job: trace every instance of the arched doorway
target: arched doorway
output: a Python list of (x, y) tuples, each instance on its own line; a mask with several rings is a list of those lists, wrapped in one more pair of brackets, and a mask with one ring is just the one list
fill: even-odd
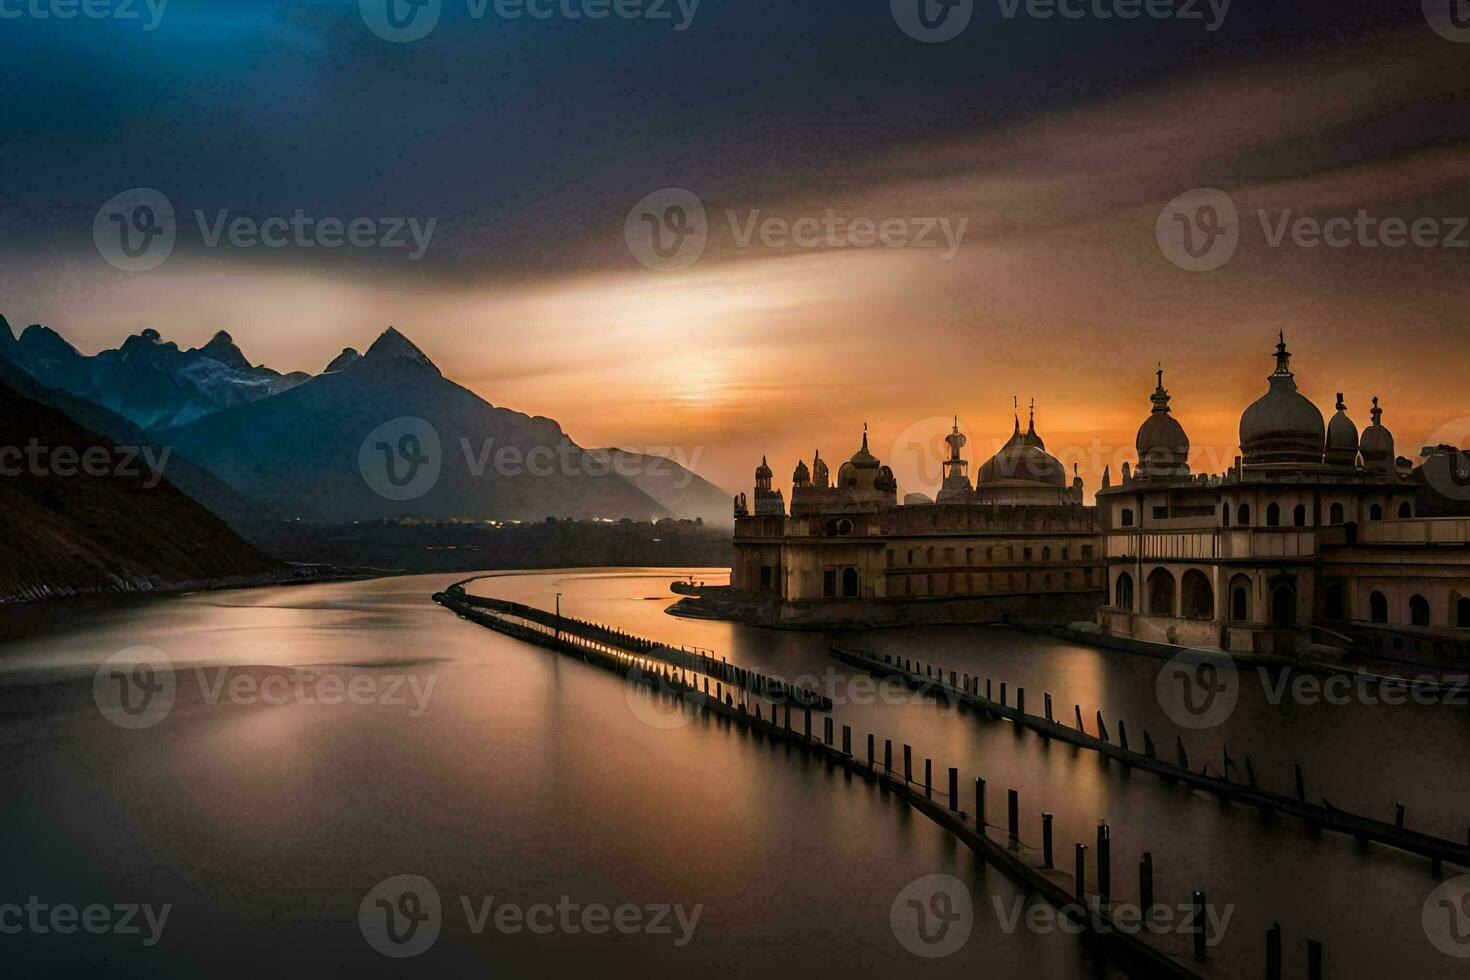
[(1251, 618), (1251, 580), (1241, 574), (1232, 579), (1230, 586), (1231, 602), (1231, 620), (1235, 622), (1249, 622)]
[(1456, 615), (1455, 620), (1458, 628), (1466, 629), (1470, 629), (1470, 597), (1463, 596), (1458, 598), (1456, 605)]
[(1370, 620), (1374, 623), (1384, 624), (1388, 623), (1388, 603), (1386, 598), (1381, 592), (1375, 591), (1370, 595)]
[(1327, 585), (1325, 593), (1324, 612), (1325, 618), (1330, 621), (1342, 621), (1347, 619), (1344, 586), (1340, 583), (1334, 582)]
[(1294, 508), (1293, 515), (1293, 526), (1298, 527), (1306, 527), (1306, 509), (1304, 505), (1299, 504)]
[(1214, 620), (1214, 605), (1213, 588), (1207, 576), (1197, 569), (1189, 569), (1182, 577), (1181, 588), (1182, 614), (1184, 618)]
[(1291, 585), (1281, 584), (1274, 588), (1272, 594), (1272, 623), (1277, 626), (1289, 627), (1296, 624), (1296, 591)]
[(1134, 610), (1134, 583), (1130, 573), (1124, 572), (1118, 576), (1115, 586), (1115, 607), (1130, 611)]
[(842, 593), (844, 597), (857, 597), (859, 594), (859, 578), (857, 568), (849, 566), (842, 571)]
[(1369, 517), (1370, 521), (1381, 521), (1383, 518), (1383, 509), (1381, 505), (1375, 503), (1370, 507)]
[(1150, 615), (1167, 616), (1171, 617), (1175, 615), (1175, 578), (1166, 568), (1156, 568), (1147, 578), (1148, 594), (1148, 607), (1147, 611)]
[(1430, 625), (1430, 605), (1424, 596), (1416, 594), (1410, 597), (1409, 605), (1411, 625), (1426, 627)]
[(1343, 506), (1340, 502), (1331, 504), (1330, 513), (1330, 523), (1333, 525), (1339, 525), (1344, 523), (1345, 514)]
[(1242, 503), (1238, 509), (1238, 517), (1237, 524), (1243, 527), (1247, 527), (1251, 525), (1251, 510), (1249, 505)]
[(1399, 519), (1408, 519), (1412, 518), (1412, 509), (1411, 505), (1407, 500), (1401, 503), (1398, 513)]
[(1274, 502), (1268, 506), (1266, 514), (1266, 523), (1267, 527), (1280, 527), (1281, 511), (1279, 505)]

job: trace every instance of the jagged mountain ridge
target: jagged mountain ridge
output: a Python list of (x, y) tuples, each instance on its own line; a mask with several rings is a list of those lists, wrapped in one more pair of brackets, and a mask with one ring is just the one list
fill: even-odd
[(283, 374), (262, 365), (252, 366), (226, 331), (219, 331), (204, 346), (183, 350), (150, 328), (127, 338), (119, 348), (102, 351), (92, 356), (84, 355), (53, 330), (40, 324), (31, 324), (16, 339), (7, 323), (0, 317), (0, 351), (44, 385), (85, 398), (119, 414), (143, 429), (178, 425), (228, 407), (270, 397), (307, 380), (311, 376), (302, 372)]
[[(154, 434), (158, 439), (206, 468), (246, 495), (269, 499), (287, 515), (322, 520), (371, 520), (384, 518), (538, 520), (548, 517), (653, 519), (672, 516), (670, 509), (575, 444), (554, 420), (497, 407), (450, 380), (407, 338), (391, 326), (357, 359), (270, 398), (238, 406)], [(405, 499), (392, 499), (367, 478), (380, 463), (379, 450), (391, 455), (402, 445), (435, 457), (439, 475), (425, 491)], [(413, 444), (403, 444), (397, 434), (376, 445), (378, 427), (399, 419), (417, 420)]]

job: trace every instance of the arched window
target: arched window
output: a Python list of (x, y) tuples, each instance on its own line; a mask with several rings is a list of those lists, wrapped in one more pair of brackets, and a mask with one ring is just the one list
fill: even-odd
[(1342, 621), (1346, 619), (1345, 600), (1345, 592), (1341, 583), (1332, 583), (1327, 586), (1325, 596), (1325, 618), (1331, 621)]
[(1130, 573), (1124, 572), (1118, 576), (1115, 587), (1115, 608), (1132, 611), (1134, 606), (1134, 583)]
[(1123, 508), (1121, 511), (1121, 526), (1130, 527), (1134, 525), (1134, 511), (1130, 508)]
[(1343, 523), (1345, 517), (1343, 505), (1339, 502), (1331, 504), (1330, 513), (1330, 519), (1329, 523), (1333, 525), (1339, 525)]
[(1388, 624), (1388, 603), (1386, 598), (1381, 592), (1375, 591), (1370, 595), (1370, 618), (1372, 623)]
[(1411, 504), (1407, 501), (1401, 503), (1398, 513), (1399, 519), (1409, 519), (1413, 516)]
[(842, 577), (842, 583), (843, 595), (846, 597), (857, 597), (859, 594), (859, 578), (857, 568), (849, 566), (843, 570)]
[(1412, 626), (1430, 626), (1430, 607), (1426, 598), (1421, 595), (1415, 594), (1410, 599), (1409, 606)]
[(1457, 612), (1455, 619), (1457, 627), (1463, 629), (1470, 629), (1470, 597), (1462, 597), (1457, 600), (1456, 605)]
[(1251, 618), (1251, 582), (1246, 576), (1236, 576), (1231, 583), (1231, 620), (1237, 622), (1248, 622)]
[(1299, 504), (1294, 508), (1293, 515), (1293, 526), (1298, 527), (1305, 527), (1307, 522), (1306, 519), (1306, 509), (1304, 505)]
[(1207, 576), (1196, 568), (1186, 571), (1182, 579), (1181, 597), (1183, 617), (1195, 619), (1214, 619), (1214, 605), (1213, 588)]
[(1266, 517), (1266, 525), (1269, 527), (1276, 527), (1280, 526), (1281, 512), (1279, 505), (1273, 501), (1267, 508)]
[(1237, 523), (1243, 527), (1251, 525), (1251, 510), (1248, 504), (1241, 503), (1238, 508), (1238, 518)]
[(1370, 507), (1369, 517), (1370, 521), (1381, 521), (1383, 518), (1383, 507), (1376, 503)]
[(1275, 625), (1282, 626), (1294, 626), (1296, 621), (1296, 592), (1290, 585), (1283, 584), (1276, 587), (1272, 594), (1272, 620)]
[(1222, 505), (1221, 521), (1222, 519), (1222, 526), (1226, 527), (1230, 527), (1230, 505), (1226, 503)]
[(1174, 617), (1175, 591), (1175, 579), (1169, 571), (1163, 568), (1157, 568), (1148, 577), (1148, 607), (1147, 612), (1151, 615)]
[(1051, 549), (1048, 547), (1043, 547), (1041, 558), (1042, 561), (1051, 561)]

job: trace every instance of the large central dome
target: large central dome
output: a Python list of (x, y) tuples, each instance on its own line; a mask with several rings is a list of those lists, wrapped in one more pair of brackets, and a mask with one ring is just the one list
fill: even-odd
[(1034, 430), (1034, 416), (1026, 433), (1020, 433), (1018, 417), (1012, 436), (999, 452), (980, 468), (976, 482), (976, 487), (1019, 486), (1032, 486), (1039, 485), (1065, 489), (1067, 485), (1065, 469), (1057, 459), (1045, 451), (1044, 444)]
[(1276, 352), (1277, 368), (1268, 378), (1270, 387), (1267, 393), (1247, 408), (1240, 421), (1240, 444), (1246, 466), (1272, 464), (1321, 464), (1327, 429), (1321, 411), (1298, 391), (1289, 367), (1290, 355), (1282, 336)]

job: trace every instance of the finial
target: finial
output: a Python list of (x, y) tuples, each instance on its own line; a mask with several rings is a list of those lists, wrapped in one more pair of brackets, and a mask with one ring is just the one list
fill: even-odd
[(1340, 412), (1345, 411), (1344, 395), (1341, 391), (1336, 394), (1336, 410)]
[(1374, 425), (1380, 425), (1383, 412), (1379, 404), (1379, 398), (1375, 395), (1372, 399), (1372, 403), (1373, 407), (1371, 413)]
[(864, 421), (863, 428), (863, 432), (862, 449), (867, 452), (868, 448), (868, 424)]
[(1162, 380), (1163, 370), (1161, 360), (1157, 366), (1157, 387), (1161, 390), (1163, 387)]
[(1034, 395), (1030, 400), (1030, 420), (1034, 428), (1035, 400)]

